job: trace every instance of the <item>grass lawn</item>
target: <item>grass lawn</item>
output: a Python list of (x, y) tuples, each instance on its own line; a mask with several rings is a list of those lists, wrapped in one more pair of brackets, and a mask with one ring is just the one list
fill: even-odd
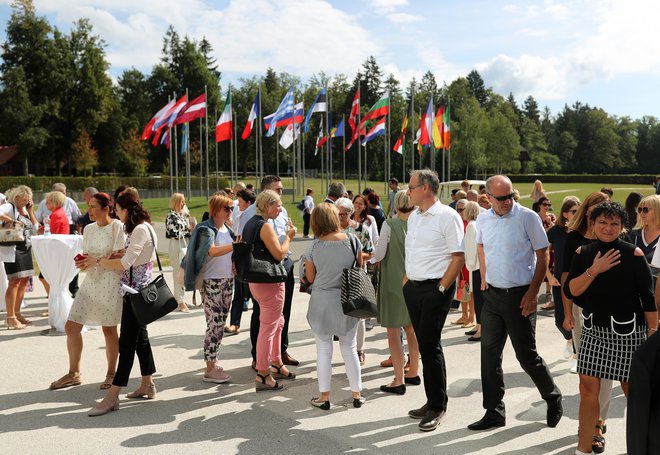
[[(605, 186), (613, 187), (614, 192), (614, 200), (623, 204), (628, 194), (632, 191), (638, 192), (645, 196), (654, 194), (654, 188), (650, 185), (646, 186), (640, 185), (611, 185), (606, 182), (601, 183), (555, 183), (543, 184), (556, 211), (558, 210), (565, 196), (574, 195), (583, 200), (589, 194)], [(142, 202), (151, 215), (153, 221), (163, 222), (169, 210), (169, 198), (161, 198), (157, 199), (146, 199)], [(283, 202), (293, 223), (302, 231), (303, 222), (299, 210), (294, 206), (303, 198), (301, 193), (294, 198), (290, 195), (284, 195)], [(187, 202), (191, 213), (200, 221), (203, 213), (207, 210), (207, 202), (205, 197), (197, 197)], [(305, 186), (314, 189), (314, 198), (316, 203), (323, 201), (326, 193), (322, 188), (322, 179), (307, 179), (305, 181)], [(527, 207), (531, 207), (531, 201), (529, 197), (533, 184), (529, 183), (513, 184), (520, 193), (522, 197), (520, 202)], [(373, 188), (381, 197), (382, 204), (386, 209), (387, 199), (383, 182), (369, 182), (369, 186)], [(358, 186), (356, 180), (347, 180), (346, 187), (356, 193)], [(291, 188), (291, 179), (287, 178), (283, 180), (285, 188)]]

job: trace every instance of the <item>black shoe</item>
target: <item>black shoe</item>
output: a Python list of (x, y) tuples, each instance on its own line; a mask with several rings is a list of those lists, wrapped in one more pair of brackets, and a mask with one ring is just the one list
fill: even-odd
[(467, 335), (471, 336), (476, 334), (478, 330), (474, 329), (466, 332), (465, 331), (465, 335)]
[(418, 376), (414, 376), (416, 377), (404, 377), (404, 380), (405, 384), (416, 385), (416, 386), (421, 384), (421, 378)]
[(481, 337), (473, 336), (472, 336), (467, 339), (467, 340), (471, 342), (477, 342), (481, 340)]
[(312, 405), (323, 410), (329, 410), (330, 408), (330, 401), (324, 401), (320, 400), (320, 396), (319, 398), (312, 398), (310, 402)]
[(358, 398), (353, 398), (353, 407), (356, 408), (360, 408), (366, 401), (366, 399), (362, 396)]
[(422, 419), (426, 416), (427, 412), (429, 409), (428, 404), (426, 404), (419, 409), (415, 409), (408, 412), (409, 417), (413, 418), (414, 419)]
[(421, 431), (432, 431), (436, 429), (445, 413), (444, 411), (435, 411), (429, 410), (421, 421), (418, 426)]
[(487, 413), (483, 418), (478, 421), (468, 425), (468, 429), (475, 431), (485, 430), (493, 428), (505, 426), (505, 418), (497, 418), (493, 417)]
[(548, 402), (547, 415), (547, 425), (552, 428), (556, 427), (563, 416), (562, 398), (561, 395), (558, 399), (553, 402)]
[(380, 390), (387, 393), (391, 393), (400, 395), (404, 395), (406, 392), (406, 388), (405, 384), (401, 384), (397, 386), (392, 386), (382, 385), (380, 386)]

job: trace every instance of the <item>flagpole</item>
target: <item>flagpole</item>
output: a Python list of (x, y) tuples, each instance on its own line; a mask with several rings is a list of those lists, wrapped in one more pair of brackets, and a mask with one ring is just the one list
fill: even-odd
[[(219, 191), (219, 169), (218, 142), (214, 140), (215, 144), (215, 173), (216, 187), (216, 191)], [(217, 119), (217, 106), (214, 110), (214, 119)]]
[[(415, 122), (414, 115), (414, 84), (411, 87), (411, 111), (410, 109), (411, 117), (411, 146), (410, 150), (411, 156), (411, 171), (415, 171), (415, 151), (414, 142), (416, 133), (416, 129), (414, 129)], [(404, 175), (403, 182), (406, 182), (405, 176), (405, 172)], [(405, 157), (404, 160), (405, 163)]]
[(332, 147), (330, 135), (331, 135), (330, 110), (330, 99), (326, 84), (325, 88), (326, 94), (326, 116), (327, 122), (326, 129), (328, 137), (326, 142), (327, 146), (326, 145), (327, 154), (326, 158), (327, 162), (326, 171), (328, 175), (327, 178), (327, 186), (329, 186), (331, 182), (332, 177), (331, 164), (332, 156), (331, 158), (332, 151)]
[(343, 182), (345, 186), (346, 184), (346, 167), (345, 156), (346, 152), (345, 147), (345, 138), (346, 134), (345, 133), (346, 129), (345, 124), (344, 122), (345, 118), (344, 114), (342, 114), (342, 126), (344, 130), (342, 134), (342, 154), (343, 176)]
[[(401, 179), (402, 186), (405, 182), (405, 168), (406, 164), (405, 157), (405, 142), (407, 131), (407, 126), (406, 124), (406, 128), (403, 133), (402, 142), (402, 181)], [(405, 110), (404, 113), (404, 119), (407, 115), (407, 113)]]
[(362, 173), (361, 156), (362, 152), (361, 148), (360, 131), (360, 126), (361, 116), (360, 107), (361, 99), (360, 82), (358, 78), (358, 121), (356, 125), (357, 131), (358, 141), (358, 191), (361, 195)]
[(260, 185), (260, 181), (263, 177), (264, 168), (263, 161), (263, 154), (262, 131), (262, 110), (261, 99), (260, 84), (259, 86), (259, 104), (258, 127), (258, 138), (259, 148), (258, 158), (259, 156), (258, 165), (258, 170), (256, 178), (255, 193), (259, 191)]
[(233, 135), (234, 141), (233, 153), (234, 155), (235, 180), (234, 181), (232, 187), (238, 182), (239, 178), (238, 174), (239, 170), (238, 155), (238, 148), (237, 125), (237, 113), (238, 112), (234, 111), (234, 121), (233, 125), (234, 131)]
[[(234, 185), (234, 134), (231, 134), (230, 141), (230, 186), (233, 187)], [(232, 117), (232, 129), (235, 123), (235, 113), (232, 109), (231, 113)]]
[(296, 140), (296, 136), (295, 131), (296, 131), (295, 110), (295, 90), (293, 96), (293, 113), (292, 124), (293, 126), (292, 131), (293, 137), (293, 141), (291, 145), (292, 149), (291, 150), (291, 166), (292, 188), (292, 202), (295, 203), (296, 196), (295, 161), (295, 154), (296, 148), (295, 144)]
[(387, 128), (385, 132), (384, 149), (384, 166), (385, 164), (384, 173), (385, 181), (384, 190), (384, 194), (388, 194), (388, 184), (390, 168), (389, 155), (388, 151), (389, 147), (389, 140), (391, 112), (390, 98), (390, 94), (388, 92), (388, 109)]
[(206, 134), (205, 138), (206, 148), (206, 190), (207, 200), (210, 196), (210, 189), (209, 184), (210, 186), (209, 178), (210, 180), (209, 165), (209, 157), (208, 134), (208, 100), (207, 87), (205, 84), (205, 124)]
[(203, 195), (203, 140), (203, 127), (202, 120), (203, 119), (199, 118), (200, 136), (200, 197), (204, 196)]
[(172, 128), (168, 128), (169, 140), (169, 157), (170, 179), (170, 193), (173, 194), (174, 192), (174, 183), (173, 179), (174, 177), (173, 172), (174, 172), (173, 168), (173, 164), (172, 141)]

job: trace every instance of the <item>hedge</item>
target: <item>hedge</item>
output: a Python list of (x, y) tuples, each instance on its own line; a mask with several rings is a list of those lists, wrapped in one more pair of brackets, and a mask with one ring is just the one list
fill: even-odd
[(507, 174), (513, 183), (533, 183), (536, 179), (540, 180), (544, 183), (590, 183), (613, 184), (623, 184), (652, 185), (656, 180), (657, 174), (563, 174), (553, 174), (525, 175)]
[[(170, 176), (156, 177), (132, 177), (110, 176), (88, 177), (58, 177), (42, 176), (36, 177), (12, 176), (10, 177), (0, 177), (0, 191), (6, 190), (14, 186), (21, 185), (28, 185), (33, 191), (40, 192), (46, 192), (51, 190), (53, 184), (59, 182), (64, 183), (69, 191), (82, 191), (88, 187), (94, 187), (102, 191), (108, 191), (113, 192), (115, 188), (123, 185), (135, 187), (139, 190), (160, 189), (170, 189)], [(191, 176), (191, 188), (200, 188), (200, 177)], [(219, 182), (219, 186), (224, 188), (229, 185), (227, 177), (220, 177)], [(179, 189), (186, 187), (185, 177), (179, 177)], [(215, 178), (211, 177), (210, 185), (215, 188)]]

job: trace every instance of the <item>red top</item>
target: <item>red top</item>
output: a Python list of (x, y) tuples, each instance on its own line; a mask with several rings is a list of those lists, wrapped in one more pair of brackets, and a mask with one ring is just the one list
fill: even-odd
[(64, 212), (62, 206), (51, 213), (50, 218), (50, 230), (51, 234), (70, 234), (70, 229), (68, 220)]

